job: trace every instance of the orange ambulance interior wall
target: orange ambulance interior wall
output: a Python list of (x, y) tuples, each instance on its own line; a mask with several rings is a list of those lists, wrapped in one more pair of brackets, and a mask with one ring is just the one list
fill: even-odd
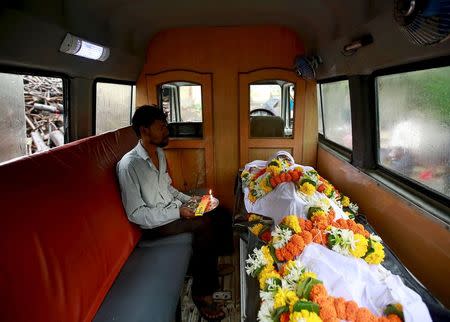
[[(294, 57), (304, 52), (302, 43), (295, 32), (287, 28), (276, 26), (255, 26), (253, 27), (207, 27), (172, 29), (160, 32), (150, 41), (144, 66), (137, 83), (137, 106), (150, 103), (157, 103), (154, 85), (155, 79), (165, 79), (166, 75), (179, 73), (210, 76), (212, 95), (206, 95), (211, 101), (211, 124), (206, 124), (211, 137), (205, 137), (202, 142), (186, 140), (186, 147), (204, 150), (202, 158), (197, 158), (203, 163), (191, 171), (206, 171), (206, 188), (214, 188), (214, 193), (228, 209), (232, 209), (234, 200), (233, 192), (236, 175), (240, 165), (239, 146), (240, 142), (239, 83), (239, 75), (257, 70), (275, 69), (292, 71)], [(177, 188), (191, 187), (198, 174), (189, 174), (190, 169), (184, 167), (179, 176), (173, 179)], [(308, 163), (315, 165), (317, 139), (303, 136), (302, 141), (307, 142), (307, 147), (303, 146), (303, 155), (305, 148), (310, 150), (305, 152), (310, 157)], [(167, 151), (184, 149), (183, 142), (172, 140)], [(168, 163), (188, 164), (187, 160), (171, 161), (169, 156)], [(177, 153), (168, 153), (172, 156), (189, 157), (189, 154)], [(214, 168), (212, 179), (208, 181), (208, 170)], [(304, 124), (317, 124), (317, 115), (312, 114), (316, 119)], [(208, 152), (208, 141), (212, 141), (212, 153)], [(310, 92), (315, 91), (315, 86), (310, 86)], [(310, 135), (317, 137), (316, 132)], [(173, 79), (179, 81), (188, 79)], [(268, 153), (274, 149), (267, 149)]]
[(400, 197), (396, 196), (386, 188), (381, 186), (373, 179), (346, 162), (320, 147), (319, 146), (317, 161), (318, 172), (344, 194), (349, 196), (351, 200), (356, 202), (360, 208), (360, 212), (366, 215), (370, 224), (372, 225), (383, 240), (398, 256), (403, 263), (445, 306), (450, 307), (450, 289), (448, 281), (450, 274), (450, 232), (441, 224), (426, 216), (421, 210)]

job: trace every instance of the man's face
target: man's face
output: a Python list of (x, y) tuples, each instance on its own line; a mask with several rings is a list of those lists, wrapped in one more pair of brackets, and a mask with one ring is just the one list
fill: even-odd
[(159, 147), (166, 147), (169, 142), (169, 133), (166, 121), (156, 120), (148, 127), (141, 127), (141, 138), (150, 143)]

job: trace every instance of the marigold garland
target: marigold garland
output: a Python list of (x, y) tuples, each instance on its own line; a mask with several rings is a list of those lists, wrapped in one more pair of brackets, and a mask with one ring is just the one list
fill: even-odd
[(275, 295), (274, 300), (274, 307), (275, 309), (288, 305), (291, 312), (293, 311), (293, 307), (295, 303), (296, 303), (300, 300), (294, 291), (282, 288), (279, 288)]
[(281, 280), (281, 278), (280, 274), (276, 271), (274, 270), (273, 266), (271, 266), (267, 265), (261, 272), (259, 275), (259, 279), (260, 289), (264, 290), (267, 286), (266, 281), (267, 283), (267, 280), (272, 278)]
[(371, 240), (370, 244), (370, 248), (367, 255), (364, 258), (365, 261), (370, 264), (379, 264), (383, 261), (385, 256), (384, 249), (384, 248), (380, 242), (375, 241)]
[(304, 182), (300, 187), (300, 191), (306, 195), (309, 196), (313, 195), (316, 190), (314, 186), (310, 183), (308, 182)]
[(278, 260), (282, 262), (291, 260), (300, 255), (303, 250), (305, 246), (305, 242), (302, 237), (298, 234), (294, 234), (289, 241), (285, 246), (277, 249), (275, 249), (275, 254)]
[[(281, 266), (278, 272), (272, 264), (267, 264), (260, 272), (258, 276), (262, 293), (263, 302), (260, 312), (258, 313), (259, 321), (310, 321), (314, 322), (323, 321), (335, 321), (344, 320), (352, 322), (397, 322), (402, 321), (397, 315), (389, 314), (386, 316), (378, 317), (366, 308), (360, 307), (353, 301), (347, 301), (343, 298), (330, 296), (322, 282), (318, 280), (315, 273), (306, 271), (297, 275), (298, 281), (293, 284), (295, 288), (290, 288), (288, 284), (284, 284), (283, 280), (292, 275), (291, 272), (298, 269), (303, 266), (296, 261), (290, 261)], [(396, 311), (403, 315), (401, 305), (389, 305), (385, 312), (393, 312), (389, 307), (394, 307)], [(265, 257), (269, 249), (265, 246), (264, 252), (261, 250)]]
[(258, 223), (248, 229), (254, 234), (254, 235), (259, 236), (260, 233), (264, 226), (262, 225), (264, 224)]
[(322, 320), (315, 312), (311, 312), (306, 310), (302, 310), (299, 312), (291, 312), (289, 322), (321, 322)]
[[(363, 226), (352, 220), (358, 212), (358, 206), (347, 196), (342, 195), (332, 184), (318, 174), (315, 170), (305, 171), (300, 167), (293, 167), (291, 161), (281, 156), (269, 161), (266, 168), (252, 168), (241, 173), (243, 185), (249, 188), (248, 199), (253, 202), (267, 194), (284, 182), (294, 182), (298, 190), (309, 203), (308, 220), (292, 215), (286, 216), (272, 233), (267, 225), (263, 224), (261, 216), (250, 214), (248, 220), (256, 222), (249, 230), (268, 244), (255, 253), (246, 267), (247, 273), (258, 278), (261, 290), (261, 297), (264, 303), (258, 316), (260, 321), (336, 321), (340, 320), (353, 321), (375, 321), (379, 322), (402, 321), (399, 316), (385, 311), (385, 316), (377, 317), (366, 308), (360, 308), (355, 302), (329, 296), (325, 288), (313, 272), (307, 272), (296, 259), (310, 242), (314, 242), (332, 248), (331, 243), (336, 241), (337, 236), (346, 242), (340, 245), (346, 249), (347, 255), (363, 259), (370, 264), (380, 264), (384, 258), (384, 249), (379, 238), (370, 234)], [(336, 205), (341, 208), (351, 219), (335, 219)], [(301, 291), (297, 294), (300, 283), (304, 283)], [(337, 232), (341, 235), (332, 236), (331, 231)], [(330, 204), (330, 199), (334, 201), (333, 209)], [(309, 310), (302, 310), (305, 306)]]
[(301, 228), (300, 226), (298, 217), (295, 215), (287, 215), (289, 216), (285, 216), (280, 223), (288, 227), (293, 230), (294, 233), (298, 233), (301, 232)]
[(355, 248), (350, 249), (350, 253), (355, 257), (360, 258), (364, 256), (367, 252), (368, 248), (368, 241), (363, 235), (359, 234), (354, 234), (355, 246)]

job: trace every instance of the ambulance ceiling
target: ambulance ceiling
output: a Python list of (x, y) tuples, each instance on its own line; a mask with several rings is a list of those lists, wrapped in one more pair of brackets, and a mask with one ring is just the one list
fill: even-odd
[[(1, 14), (8, 19), (1, 19), (0, 37), (12, 41), (22, 34), (27, 39), (26, 33), (32, 34), (31, 44), (38, 41), (46, 45), (41, 49), (44, 54), (50, 50), (50, 46), (58, 46), (67, 31), (95, 42), (106, 45), (116, 53), (111, 61), (100, 66), (91, 64), (89, 69), (81, 70), (82, 74), (93, 70), (97, 76), (112, 77), (111, 73), (118, 73), (117, 78), (131, 79), (136, 77), (143, 63), (148, 42), (158, 31), (171, 28), (197, 26), (281, 25), (288, 27), (297, 32), (308, 52), (320, 53), (325, 63), (319, 72), (319, 77), (324, 78), (344, 74), (367, 73), (374, 69), (396, 64), (450, 54), (450, 43), (424, 48), (410, 44), (402, 35), (392, 18), (393, 0), (228, 0), (224, 1), (202, 0), (174, 0), (168, 1), (130, 0), (46, 0), (9, 0), (6, 5), (8, 9)], [(371, 33), (374, 38), (374, 44), (351, 57), (344, 57), (341, 53), (342, 47), (353, 38), (364, 33)], [(9, 31), (15, 28), (14, 38), (5, 31), (5, 24), (15, 22), (17, 26), (7, 26)], [(6, 58), (2, 56), (2, 43), (0, 43), (0, 63), (9, 61), (6, 49)], [(36, 64), (29, 55), (24, 55), (25, 61)], [(65, 59), (60, 60), (61, 67), (74, 71), (66, 66)], [(19, 23), (28, 23), (26, 28)], [(11, 52), (14, 57), (18, 55)]]

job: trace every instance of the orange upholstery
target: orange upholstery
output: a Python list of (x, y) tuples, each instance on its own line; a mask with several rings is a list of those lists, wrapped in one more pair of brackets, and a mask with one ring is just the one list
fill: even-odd
[(0, 321), (65, 321), (91, 321), (120, 270), (140, 237), (139, 229), (129, 223), (123, 209), (115, 173), (115, 166), (119, 159), (136, 144), (136, 138), (130, 127), (74, 142), (46, 152), (5, 164), (0, 166), (0, 188), (1, 212), (0, 237)]

